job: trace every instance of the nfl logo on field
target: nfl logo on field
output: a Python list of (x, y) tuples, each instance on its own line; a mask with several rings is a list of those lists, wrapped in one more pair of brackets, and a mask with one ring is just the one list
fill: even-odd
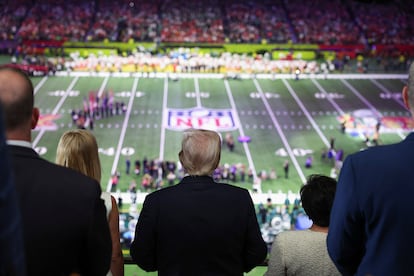
[(191, 109), (169, 109), (167, 113), (168, 114), (167, 123), (167, 128), (174, 130), (183, 130), (189, 128), (197, 128), (210, 129), (218, 131), (228, 131), (236, 129), (236, 126), (232, 110), (226, 109), (212, 109), (195, 108)]

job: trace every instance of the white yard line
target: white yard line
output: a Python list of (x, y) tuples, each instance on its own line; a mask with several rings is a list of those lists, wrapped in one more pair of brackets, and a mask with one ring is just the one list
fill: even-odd
[[(69, 94), (72, 90), (79, 78), (80, 77), (75, 77), (72, 81), (69, 86), (66, 90), (64, 95), (63, 95), (54, 109), (53, 108), (52, 115), (56, 115), (58, 113)], [(35, 148), (44, 134), (46, 130), (42, 128), (32, 143), (32, 147)]]
[(302, 182), (304, 183), (306, 182), (306, 178), (298, 162), (297, 161), (285, 135), (278, 121), (275, 116), (273, 111), (264, 94), (256, 78), (253, 81), (256, 88), (261, 97), (262, 100), (271, 119), (281, 139), (281, 140), (287, 151), (289, 156), (293, 163), (300, 177)]
[(46, 76), (44, 77), (43, 77), (41, 81), (38, 83), (34, 89), (34, 95), (36, 95), (39, 90), (42, 85), (43, 87), (43, 84), (47, 81), (48, 77)]
[[(241, 136), (245, 136), (245, 134), (241, 122), (240, 124), (240, 120), (232, 93), (231, 89), (229, 85), (228, 80), (224, 80), (224, 82), (226, 90), (231, 106), (234, 115), (234, 119), (236, 124), (236, 128), (238, 125), (239, 132)], [(254, 163), (247, 143), (242, 143), (244, 148), (249, 165), (249, 167), (251, 170), (254, 177), (256, 179), (257, 175)]]
[(294, 98), (309, 121), (314, 129), (317, 133), (323, 142), (328, 148), (330, 147), (330, 143), (329, 141), (320, 129), (319, 127), (303, 103), (297, 95), (296, 93), (290, 85), (284, 78), (283, 82), (289, 91), (292, 97)]
[(312, 79), (312, 81), (322, 94), (323, 93), (326, 97), (326, 98), (334, 107), (339, 113), (341, 115), (345, 114), (345, 113), (333, 99), (329, 95), (325, 89), (314, 79)]
[(167, 109), (168, 91), (168, 76), (164, 78), (164, 92), (163, 96), (162, 113), (163, 111), (162, 118), (161, 128), (160, 145), (160, 149), (159, 158), (160, 160), (164, 160), (165, 140), (166, 123), (168, 114), (166, 113)]
[[(388, 95), (388, 94), (392, 94), (391, 92), (380, 83), (376, 80), (372, 79), (370, 81), (374, 83), (378, 88), (380, 88), (381, 91)], [(400, 105), (405, 109), (406, 108), (402, 100), (400, 100), (394, 97), (392, 97), (396, 103), (397, 102)]]
[(194, 77), (194, 81), (195, 91), (196, 95), (197, 107), (200, 108), (202, 107), (201, 102), (201, 98), (199, 85), (198, 78), (196, 77)]
[(102, 95), (105, 88), (109, 79), (109, 76), (106, 76), (98, 92), (98, 97), (101, 98), (102, 98)]
[[(121, 152), (123, 143), (128, 125), (129, 120), (132, 107), (135, 97), (136, 90), (138, 85), (138, 78), (135, 78), (131, 92), (130, 98), (128, 104), (121, 132), (120, 138), (119, 138), (114, 160), (113, 165), (111, 171), (111, 175), (115, 172), (117, 171), (117, 167), (119, 162)], [(111, 179), (109, 179), (107, 188), (106, 189), (107, 193), (111, 191)]]
[[(341, 79), (342, 83), (343, 83), (363, 102), (368, 106), (371, 111), (379, 117), (381, 117), (383, 116), (381, 112), (376, 109), (368, 100), (363, 97), (361, 93), (356, 89), (347, 81), (343, 79)], [(400, 138), (403, 139), (405, 138), (405, 134), (404, 136), (399, 130), (397, 133)], [(389, 92), (387, 91), (386, 93), (388, 94)], [(384, 89), (386, 88), (384, 87), (383, 87)]]

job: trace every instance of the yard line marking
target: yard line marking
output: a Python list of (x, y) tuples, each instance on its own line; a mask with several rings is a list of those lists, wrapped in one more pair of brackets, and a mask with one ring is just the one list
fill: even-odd
[(331, 103), (340, 114), (341, 115), (345, 114), (345, 113), (339, 106), (332, 98), (333, 97), (329, 97), (329, 95), (323, 87), (314, 79), (312, 79), (312, 81), (319, 90), (321, 92), (325, 95), (327, 100)]
[(290, 85), (284, 78), (282, 81), (289, 91), (291, 95), (295, 100), (311, 124), (314, 129), (317, 133), (321, 139), (328, 148), (330, 147), (330, 142), (322, 132), (316, 122), (303, 103), (297, 95), (293, 88)]
[(105, 87), (106, 87), (109, 77), (110, 76), (106, 76), (98, 92), (98, 97), (101, 98)]
[[(79, 78), (80, 77), (75, 77), (72, 81), (67, 89), (52, 112), (52, 115), (56, 115), (61, 108), (64, 102), (75, 85)], [(41, 129), (39, 133), (37, 135), (32, 144), (33, 148), (35, 148), (44, 134), (46, 130), (45, 129)]]
[(260, 96), (275, 127), (290, 157), (299, 175), (299, 176), (304, 184), (306, 182), (306, 178), (300, 166), (295, 157), (286, 137), (278, 121), (275, 116), (267, 99), (264, 94), (262, 89), (257, 80), (258, 79), (254, 79), (253, 81), (256, 88)]
[(196, 95), (197, 107), (200, 108), (202, 107), (201, 102), (201, 98), (199, 85), (198, 78), (196, 77), (194, 77), (194, 81), (195, 91)]
[[(111, 173), (111, 175), (117, 171), (117, 167), (119, 162), (120, 156), (121, 151), (126, 132), (128, 125), (129, 118), (131, 113), (132, 107), (133, 102), (134, 102), (136, 90), (138, 85), (138, 78), (135, 78), (131, 92), (133, 93), (131, 93), (123, 123), (120, 136), (118, 143), (112, 168)], [(111, 179), (109, 179), (106, 191), (109, 192), (111, 191)]]
[(351, 90), (359, 99), (367, 105), (367, 107), (379, 117), (383, 116), (380, 111), (379, 111), (366, 99), (365, 98), (361, 93), (357, 90), (347, 81), (343, 79), (341, 79), (341, 82)]
[[(234, 99), (232, 93), (231, 89), (229, 85), (228, 80), (224, 80), (224, 82), (227, 94), (231, 105), (232, 111), (234, 115), (234, 119), (236, 124), (237, 127), (238, 125), (239, 132), (241, 136), (245, 136), (245, 134), (242, 125), (241, 125)], [(249, 167), (251, 170), (254, 177), (254, 181), (257, 177), (257, 175), (254, 163), (248, 146), (247, 143), (242, 143), (244, 148), (249, 165)]]
[(46, 75), (45, 77), (43, 77), (41, 81), (37, 84), (34, 90), (34, 95), (36, 95), (36, 94), (39, 90), (42, 85), (43, 87), (43, 85), (46, 81), (48, 78)]
[[(377, 87), (381, 89), (381, 91), (382, 91), (387, 94), (392, 94), (391, 92), (376, 80), (371, 79), (370, 81), (374, 83)], [(396, 103), (397, 102), (400, 105), (405, 109), (406, 108), (404, 104), (401, 100), (397, 99), (394, 97), (392, 97)]]
[[(382, 117), (383, 115), (380, 111), (375, 108), (369, 101), (362, 96), (360, 92), (356, 89), (347, 81), (343, 79), (341, 79), (341, 82), (345, 84), (358, 98), (368, 106), (370, 110), (376, 114), (377, 114), (378, 117)], [(406, 136), (402, 134), (401, 131), (397, 131), (397, 135), (401, 138), (404, 139), (405, 137)], [(385, 92), (388, 93), (389, 93), (389, 91)], [(384, 89), (386, 88), (384, 87), (383, 87)]]
[[(160, 160), (164, 160), (165, 137), (166, 127), (167, 116), (167, 112), (163, 112), (162, 119), (161, 127), (160, 148), (159, 158)], [(167, 110), (168, 87), (168, 77), (167, 75), (164, 79), (164, 90), (163, 99), (162, 110), (165, 111)]]

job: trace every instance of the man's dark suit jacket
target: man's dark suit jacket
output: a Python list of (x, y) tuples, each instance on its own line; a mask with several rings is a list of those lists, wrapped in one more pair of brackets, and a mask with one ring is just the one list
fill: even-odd
[(414, 243), (413, 197), (414, 193), (414, 133), (410, 133), (402, 142), (390, 145), (378, 146), (349, 155), (345, 160), (339, 178), (334, 202), (332, 210), (327, 241), (328, 252), (340, 272), (345, 275), (414, 275), (413, 253)]
[(242, 275), (264, 261), (267, 254), (267, 247), (261, 236), (252, 200), (247, 190), (226, 184), (214, 182), (212, 178), (207, 176), (186, 176), (179, 184), (159, 190), (150, 194), (146, 198), (137, 223), (135, 237), (130, 250), (133, 260), (143, 269), (147, 271), (158, 271), (160, 275)]
[(109, 271), (111, 255), (111, 241), (104, 203), (100, 198), (101, 188), (96, 181), (73, 170), (56, 165), (41, 158), (33, 149), (19, 146), (8, 146), (11, 154), (14, 177), (22, 215), (25, 249), (28, 275), (67, 275), (71, 272), (79, 272), (83, 275), (105, 275)]

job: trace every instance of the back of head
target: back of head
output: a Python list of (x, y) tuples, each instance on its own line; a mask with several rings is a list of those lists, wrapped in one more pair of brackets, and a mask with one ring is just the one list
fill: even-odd
[(410, 106), (411, 106), (411, 110), (410, 110), (414, 117), (414, 62), (412, 62), (409, 69), (408, 84), (407, 84), (409, 96)]
[(87, 130), (79, 129), (71, 130), (65, 132), (61, 137), (58, 144), (56, 156), (56, 163), (76, 170), (86, 175), (95, 179), (100, 183), (101, 177), (101, 169), (98, 148), (96, 139), (93, 134)]
[(198, 129), (189, 129), (183, 132), (182, 148), (179, 154), (180, 161), (186, 173), (190, 175), (206, 175), (211, 176), (214, 171), (219, 165), (221, 154), (221, 139), (217, 132), (208, 130)]
[(0, 67), (0, 101), (3, 106), (5, 118), (6, 131), (14, 131), (23, 128), (24, 131), (31, 131), (31, 121), (34, 104), (33, 84), (27, 74), (17, 68), (5, 67)]
[(335, 196), (337, 181), (330, 177), (322, 175), (315, 174), (309, 176), (306, 184), (301, 187), (300, 192), (302, 206), (307, 214), (314, 224), (323, 227), (328, 227), (329, 225), (330, 215), (334, 198)]

